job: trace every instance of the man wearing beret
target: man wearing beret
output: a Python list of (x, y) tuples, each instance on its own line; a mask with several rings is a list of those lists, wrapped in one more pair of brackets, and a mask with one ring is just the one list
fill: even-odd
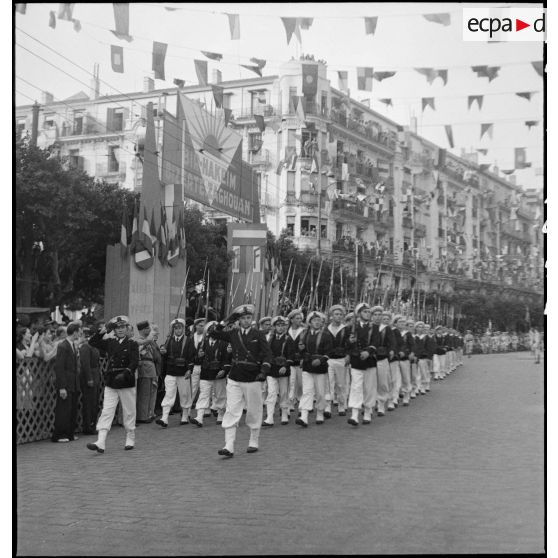
[(226, 409), (222, 425), (225, 431), (225, 447), (218, 451), (219, 455), (229, 458), (233, 457), (236, 432), (245, 404), (247, 409), (245, 421), (250, 430), (250, 439), (247, 453), (253, 453), (259, 450), (259, 438), (262, 422), (263, 408), (261, 382), (265, 381), (271, 369), (272, 356), (270, 348), (263, 333), (251, 325), (254, 312), (254, 305), (248, 304), (235, 309), (228, 321), (238, 320), (240, 328), (225, 331), (221, 324), (216, 327), (214, 333), (215, 338), (230, 343), (232, 347), (232, 364), (227, 383), (227, 398)]
[[(107, 435), (111, 427), (119, 400), (122, 407), (124, 425), (126, 433), (125, 450), (132, 450), (135, 444), (136, 402), (136, 376), (139, 359), (139, 351), (137, 343), (127, 336), (129, 321), (126, 316), (117, 316), (109, 321), (104, 327), (89, 339), (89, 343), (101, 351), (106, 351), (108, 358), (108, 366), (105, 377), (105, 383), (103, 409), (97, 423), (98, 438), (96, 442), (87, 444), (87, 448), (104, 454)], [(110, 336), (104, 335), (109, 331), (115, 333)]]
[(182, 409), (181, 425), (189, 424), (189, 412), (192, 405), (192, 393), (190, 379), (191, 373), (188, 369), (188, 363), (186, 357), (186, 347), (185, 324), (183, 319), (177, 318), (170, 323), (171, 334), (162, 352), (163, 356), (163, 366), (166, 373), (165, 380), (165, 396), (162, 402), (162, 417), (155, 422), (164, 428), (168, 427), (168, 419), (171, 408), (175, 402), (177, 390), (180, 398), (180, 405)]

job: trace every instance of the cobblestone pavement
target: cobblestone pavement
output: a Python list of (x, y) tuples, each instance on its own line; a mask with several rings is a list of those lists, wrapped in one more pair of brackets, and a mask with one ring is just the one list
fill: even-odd
[(125, 452), (123, 428), (112, 429), (104, 456), (85, 449), (89, 436), (69, 444), (33, 443), (17, 447), (17, 552), (21, 555), (164, 555), (474, 553), (538, 553), (544, 551), (543, 365), (535, 365), (528, 353), (475, 356), (443, 381), (434, 383), (431, 392), (365, 426), (350, 427), (341, 416), (303, 430), (292, 423), (262, 432), (258, 454), (245, 454), (249, 434), (245, 425), (239, 429), (234, 459), (224, 460), (215, 453), (223, 444), (223, 432), (212, 416), (203, 428), (178, 425), (179, 415), (173, 415), (166, 431), (153, 424), (138, 426), (136, 450)]

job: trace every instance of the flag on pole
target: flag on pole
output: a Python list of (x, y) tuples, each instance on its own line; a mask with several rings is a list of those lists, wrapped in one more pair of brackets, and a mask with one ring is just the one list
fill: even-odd
[(357, 88), (360, 90), (372, 91), (373, 67), (357, 67)]
[(227, 13), (229, 23), (231, 38), (231, 40), (240, 40), (240, 22), (238, 14), (231, 14)]
[(154, 212), (154, 208), (152, 208), (152, 212), (150, 222), (150, 235), (152, 242), (153, 247), (155, 247), (158, 241), (157, 229), (156, 229)]
[(163, 206), (161, 206), (161, 219), (159, 227), (157, 241), (158, 239), (158, 253), (159, 259), (162, 265), (167, 262), (167, 254), (168, 250), (167, 241), (168, 233), (167, 228), (166, 213)]
[(224, 108), (224, 121), (225, 127), (227, 126), (230, 120), (232, 113), (232, 109), (228, 108)]
[(116, 73), (124, 73), (123, 56), (123, 47), (116, 45), (111, 45), (111, 64), (112, 70)]
[(138, 212), (137, 205), (138, 204), (134, 203), (134, 211), (133, 215), (132, 226), (131, 241), (129, 247), (131, 253), (134, 253), (138, 239)]
[(119, 39), (123, 39), (129, 42), (132, 41), (132, 37), (129, 34), (129, 3), (113, 3), (113, 7), (115, 23), (115, 30), (110, 31)]
[(265, 128), (265, 124), (264, 117), (261, 115), (254, 115), (254, 117), (256, 124), (261, 132), (264, 132)]
[(199, 60), (195, 59), (194, 61), (196, 73), (199, 85), (206, 86), (208, 82), (208, 65), (207, 61), (203, 60)]
[(365, 34), (368, 35), (374, 35), (376, 30), (377, 25), (378, 17), (366, 17), (364, 18), (365, 26)]
[(128, 222), (129, 218), (128, 213), (128, 208), (125, 202), (123, 209), (121, 228), (120, 242), (121, 248), (121, 255), (123, 258), (127, 255), (128, 247)]
[(306, 119), (305, 116), (303, 104), (303, 98), (302, 96), (298, 96), (293, 99), (295, 99), (296, 107), (296, 114), (300, 122), (305, 122)]
[(152, 65), (152, 69), (155, 75), (154, 74), (155, 79), (165, 80), (165, 71), (164, 67), (167, 48), (167, 44), (155, 41), (153, 42)]
[(147, 217), (147, 212), (145, 206), (143, 208), (143, 217), (141, 229), (138, 231), (137, 240), (134, 245), (132, 252), (134, 255), (134, 261), (137, 267), (144, 270), (149, 269), (153, 264), (153, 248), (150, 233), (149, 221)]
[(178, 233), (177, 228), (177, 221), (175, 217), (177, 208), (173, 207), (173, 212), (172, 221), (169, 228), (168, 235), (168, 244), (167, 261), (168, 265), (172, 267), (176, 265), (179, 257), (180, 245)]

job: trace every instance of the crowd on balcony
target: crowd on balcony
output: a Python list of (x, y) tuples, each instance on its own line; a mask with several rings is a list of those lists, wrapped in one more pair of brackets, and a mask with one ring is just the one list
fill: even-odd
[(332, 106), (330, 113), (331, 120), (344, 126), (350, 130), (355, 131), (362, 135), (368, 139), (382, 144), (394, 149), (396, 141), (395, 137), (395, 133), (384, 130), (382, 126), (371, 120), (365, 120), (362, 117), (358, 118), (350, 114), (348, 116), (344, 109)]

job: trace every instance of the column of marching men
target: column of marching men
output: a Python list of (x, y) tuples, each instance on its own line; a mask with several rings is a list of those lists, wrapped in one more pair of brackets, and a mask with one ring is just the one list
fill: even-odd
[[(361, 303), (349, 314), (342, 305), (332, 305), (327, 315), (313, 310), (305, 317), (301, 310), (294, 310), (287, 316), (264, 317), (254, 323), (254, 305), (247, 304), (236, 308), (226, 322), (207, 322), (199, 317), (188, 329), (183, 319), (172, 320), (168, 338), (160, 348), (165, 391), (161, 405), (162, 415), (155, 421), (163, 430), (169, 426), (169, 416), (178, 394), (182, 412), (179, 424), (204, 427), (204, 419), (213, 412), (225, 435), (225, 445), (217, 453), (227, 458), (233, 457), (236, 431), (243, 416), (250, 431), (248, 454), (259, 450), (260, 430), (274, 427), (277, 418), (281, 425), (292, 423), (306, 429), (312, 423), (321, 425), (335, 414), (347, 418), (347, 423), (353, 427), (370, 424), (374, 416), (381, 417), (401, 406), (409, 406), (414, 399), (429, 392), (433, 381), (442, 380), (463, 363), (463, 336), (455, 330), (438, 325), (432, 330), (429, 324), (391, 313), (381, 307)], [(117, 316), (88, 340), (90, 344), (108, 355), (103, 408), (97, 423), (98, 439), (86, 445), (90, 449), (103, 454), (118, 402), (121, 403), (126, 434), (125, 450), (135, 448), (136, 402), (136, 382), (139, 370), (153, 358), (146, 346), (151, 339), (146, 333), (150, 324), (144, 321), (137, 324), (138, 336), (131, 339), (129, 319), (125, 316)]]

